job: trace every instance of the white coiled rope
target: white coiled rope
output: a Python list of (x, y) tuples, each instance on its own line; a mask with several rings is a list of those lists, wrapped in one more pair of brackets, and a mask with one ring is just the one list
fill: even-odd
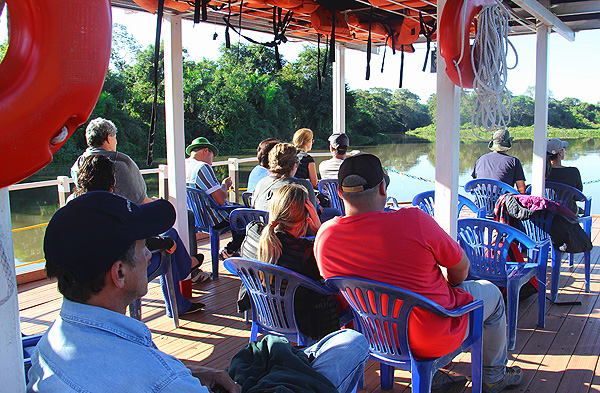
[[(476, 95), (471, 122), (473, 134), (479, 139), (490, 140), (479, 136), (484, 133), (492, 133), (496, 130), (507, 127), (510, 122), (512, 102), (511, 95), (506, 86), (508, 70), (515, 68), (518, 62), (518, 55), (512, 43), (508, 40), (509, 22), (510, 14), (502, 4), (495, 4), (484, 6), (479, 14), (477, 31), (471, 57), (472, 66), (475, 71), (474, 88)], [(507, 67), (507, 58), (509, 45), (515, 54), (515, 64), (511, 67)], [(478, 67), (475, 66), (475, 58), (478, 62)]]

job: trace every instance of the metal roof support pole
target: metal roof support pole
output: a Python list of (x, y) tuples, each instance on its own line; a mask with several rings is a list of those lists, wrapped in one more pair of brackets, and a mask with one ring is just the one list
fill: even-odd
[[(184, 110), (183, 97), (182, 35), (181, 16), (171, 15), (165, 15), (166, 25), (164, 43), (165, 104), (166, 132), (167, 162), (168, 168), (168, 189), (170, 202), (175, 206), (177, 217), (174, 227), (178, 232), (181, 239), (188, 239), (188, 225), (185, 168)], [(184, 240), (187, 249), (190, 246)]]
[(345, 47), (339, 44), (336, 44), (336, 54), (335, 59), (337, 60), (333, 64), (333, 128), (332, 132), (339, 132), (346, 133), (345, 122)]
[(0, 375), (3, 391), (19, 393), (25, 392), (25, 380), (21, 339), (19, 311), (17, 295), (17, 286), (14, 265), (14, 256), (11, 223), (10, 204), (8, 192), (8, 187), (0, 189), (0, 263), (5, 264), (5, 268), (0, 268), (0, 275), (2, 282), (0, 286), (0, 316), (0, 335), (3, 343), (0, 347)]
[[(459, 154), (460, 142), (460, 91), (448, 77), (445, 71), (446, 67), (444, 57), (437, 55), (437, 83), (436, 140), (435, 206), (435, 218), (438, 223), (451, 237), (456, 238), (457, 226)], [(442, 15), (445, 0), (441, 0), (437, 3), (438, 15)]]
[(537, 30), (536, 53), (536, 72), (535, 95), (534, 139), (532, 169), (532, 194), (540, 197), (544, 196), (546, 162), (546, 146), (548, 123), (548, 51), (549, 27), (542, 23), (538, 22)]

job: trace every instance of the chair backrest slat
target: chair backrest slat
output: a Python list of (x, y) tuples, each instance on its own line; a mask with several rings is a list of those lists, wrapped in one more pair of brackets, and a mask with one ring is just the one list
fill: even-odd
[(228, 271), (239, 276), (251, 298), (251, 303), (253, 319), (253, 323), (257, 323), (259, 332), (270, 334), (277, 334), (285, 337), (300, 344), (306, 344), (309, 340), (298, 328), (295, 313), (294, 297), (298, 288), (303, 287), (322, 294), (333, 294), (332, 290), (302, 275), (283, 267), (245, 258), (230, 258), (223, 262)]
[(229, 217), (229, 219), (232, 230), (239, 232), (244, 231), (246, 227), (250, 222), (257, 221), (261, 222), (265, 225), (268, 221), (269, 212), (265, 211), (256, 209), (246, 208), (239, 208), (232, 211)]
[(458, 220), (458, 238), (470, 261), (469, 275), (479, 278), (486, 278), (491, 280), (506, 279), (507, 275), (507, 265), (506, 265), (510, 244), (515, 241), (523, 245), (525, 248), (532, 249), (536, 246), (535, 242), (524, 233), (515, 228), (502, 223), (486, 219), (468, 218)]
[(343, 201), (338, 194), (338, 183), (337, 179), (323, 179), (319, 181), (318, 186), (319, 192), (329, 195), (331, 201), (332, 207), (338, 209), (345, 216), (345, 209)]
[(511, 186), (501, 181), (490, 179), (480, 178), (469, 181), (465, 186), (465, 191), (474, 195), (476, 199), (476, 205), (480, 208), (486, 208), (486, 217), (490, 218), (494, 218), (494, 210), (497, 202), (500, 196), (507, 193), (520, 194), (517, 190)]

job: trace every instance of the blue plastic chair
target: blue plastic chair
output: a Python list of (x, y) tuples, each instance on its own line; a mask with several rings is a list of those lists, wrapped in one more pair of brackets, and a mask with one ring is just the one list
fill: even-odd
[[(545, 324), (546, 297), (546, 274), (549, 239), (540, 242), (536, 242), (519, 230), (508, 225), (487, 219), (473, 218), (458, 219), (458, 234), (459, 242), (470, 260), (470, 265), (468, 278), (473, 280), (484, 279), (507, 289), (508, 350), (515, 349), (518, 313), (519, 294), (520, 288), (534, 276), (538, 278), (538, 326), (543, 328)], [(511, 242), (516, 242), (528, 250), (528, 263), (522, 263), (506, 261)]]
[(496, 180), (483, 178), (479, 178), (467, 182), (465, 186), (465, 191), (475, 195), (475, 205), (486, 211), (486, 218), (494, 219), (494, 211), (497, 201), (502, 194), (510, 193), (519, 194), (518, 190), (503, 182)]
[(212, 208), (213, 210), (230, 212), (238, 208), (242, 207), (242, 205), (227, 205), (221, 206), (216, 203), (213, 198), (201, 190), (191, 187), (186, 187), (188, 209), (192, 210), (194, 214), (196, 233), (201, 232), (209, 234), (211, 248), (212, 274), (213, 279), (218, 278), (219, 260), (219, 247), (221, 234), (225, 233), (231, 230), (229, 225), (219, 229), (215, 229), (213, 225), (218, 223), (213, 223), (208, 210)]
[(252, 325), (250, 341), (256, 341), (259, 333), (283, 336), (299, 345), (310, 345), (315, 342), (305, 335), (299, 330), (295, 316), (294, 298), (297, 288), (301, 286), (321, 294), (331, 294), (336, 293), (329, 288), (287, 268), (251, 259), (235, 257), (224, 260), (224, 265), (227, 270), (240, 278), (250, 296), (252, 311)]
[(324, 194), (329, 195), (331, 202), (332, 206), (330, 207), (337, 209), (345, 216), (345, 209), (343, 201), (338, 194), (338, 183), (337, 179), (321, 179), (318, 184), (318, 188), (319, 192)]
[[(325, 281), (327, 285), (339, 291), (350, 305), (354, 314), (356, 329), (365, 335), (370, 344), (370, 357), (380, 363), (381, 379), (381, 388), (385, 390), (393, 388), (394, 367), (411, 371), (412, 392), (430, 393), (434, 373), (451, 362), (456, 355), (471, 347), (472, 392), (482, 392), (482, 355), (483, 301), (477, 300), (453, 310), (447, 310), (419, 294), (394, 286), (364, 279), (345, 277), (332, 277)], [(469, 334), (458, 349), (442, 357), (430, 359), (418, 359), (412, 354), (408, 339), (408, 320), (414, 307), (420, 307), (441, 316), (456, 317), (469, 313)]]
[(269, 212), (261, 210), (249, 208), (240, 208), (231, 212), (230, 217), (229, 215), (230, 226), (232, 230), (240, 233), (245, 232), (247, 224), (251, 222), (256, 221), (266, 224), (268, 223)]
[(44, 334), (37, 334), (35, 335), (23, 336), (22, 339), (23, 354), (24, 362), (25, 378), (25, 382), (28, 383), (29, 381), (28, 376), (28, 372), (32, 365), (31, 357), (35, 349), (37, 344), (43, 335)]
[[(179, 283), (175, 283), (173, 279), (171, 263), (171, 254), (163, 250), (158, 251), (154, 251), (153, 254), (159, 252), (161, 257), (159, 266), (152, 272), (148, 274), (148, 282), (152, 281), (159, 276), (163, 276), (163, 279), (166, 280), (167, 294), (165, 301), (165, 306), (170, 308), (174, 323), (176, 329), (179, 327), (179, 317), (175, 293), (175, 285), (179, 285)], [(141, 320), (141, 299), (137, 299), (129, 305), (129, 312), (131, 317), (138, 320)]]
[[(435, 192), (436, 191), (432, 190), (420, 193), (415, 196), (412, 201), (412, 205), (418, 207), (425, 212), (434, 218)], [(458, 216), (460, 216), (462, 208), (466, 206), (468, 208), (477, 215), (478, 218), (486, 218), (486, 209), (477, 207), (474, 202), (464, 196), (459, 194), (458, 197)]]
[(252, 206), (252, 197), (253, 193), (251, 192), (247, 192), (247, 191), (242, 193), (242, 197), (243, 203), (246, 208), (251, 208)]
[[(545, 197), (568, 208), (570, 201), (583, 202), (583, 213), (578, 214), (579, 218), (579, 223), (583, 225), (584, 231), (591, 237), (591, 229), (592, 225), (591, 212), (591, 208), (592, 198), (585, 196), (582, 192), (575, 188), (565, 184), (549, 181), (545, 181)], [(562, 260), (562, 252), (553, 248), (552, 265), (551, 300), (556, 301), (560, 271), (560, 267)], [(585, 279), (585, 291), (590, 293), (590, 280), (591, 268), (590, 251), (584, 253)], [(569, 254), (569, 263), (570, 267), (574, 267), (574, 254)], [(527, 189), (527, 194), (531, 194), (531, 185)]]

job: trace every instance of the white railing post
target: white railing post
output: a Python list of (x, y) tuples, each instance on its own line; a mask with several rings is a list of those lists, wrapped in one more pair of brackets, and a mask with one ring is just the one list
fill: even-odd
[(71, 192), (70, 189), (70, 178), (66, 176), (59, 176), (57, 177), (58, 185), (58, 190), (59, 206), (62, 207), (66, 204), (66, 201)]
[(158, 167), (158, 178), (159, 194), (159, 198), (166, 199), (168, 198), (168, 166), (161, 163)]
[(229, 158), (228, 161), (229, 176), (230, 176), (233, 182), (233, 191), (229, 193), (229, 200), (234, 202), (239, 203), (239, 158)]
[(0, 345), (0, 381), (2, 381), (2, 391), (19, 393), (25, 391), (25, 379), (20, 327), (20, 323), (17, 293), (17, 287), (14, 264), (14, 256), (11, 227), (10, 205), (8, 192), (8, 188), (1, 188), (0, 193), (0, 262), (3, 266), (0, 270), (0, 322), (0, 337), (2, 337), (2, 345)]

